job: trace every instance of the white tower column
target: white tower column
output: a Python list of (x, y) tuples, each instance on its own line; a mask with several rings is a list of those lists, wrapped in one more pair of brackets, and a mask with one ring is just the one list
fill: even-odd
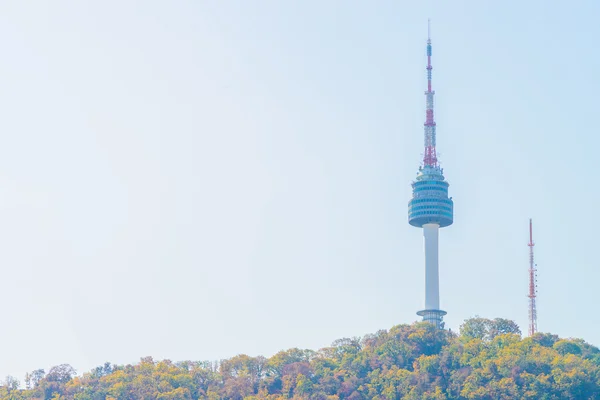
[(442, 319), (446, 312), (439, 309), (439, 275), (438, 252), (438, 242), (440, 225), (437, 223), (427, 223), (422, 225), (424, 238), (425, 268), (425, 309), (416, 313), (423, 317), (423, 321), (432, 323), (439, 328), (443, 328), (443, 324)]
[(425, 310), (439, 310), (439, 278), (438, 249), (439, 225), (434, 223), (423, 224), (424, 247), (425, 259)]

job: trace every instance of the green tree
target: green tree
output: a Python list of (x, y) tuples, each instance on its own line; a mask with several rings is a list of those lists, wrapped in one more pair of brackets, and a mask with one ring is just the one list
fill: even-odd
[(554, 349), (562, 355), (570, 354), (574, 354), (578, 355), (582, 353), (581, 347), (576, 343), (572, 341), (568, 340), (558, 340), (553, 346)]
[(497, 336), (505, 334), (512, 334), (521, 335), (520, 327), (514, 322), (503, 318), (489, 319), (483, 318), (476, 316), (478, 317), (471, 318), (467, 320), (461, 325), (460, 330), (461, 335), (466, 338), (485, 340), (488, 341), (493, 339)]

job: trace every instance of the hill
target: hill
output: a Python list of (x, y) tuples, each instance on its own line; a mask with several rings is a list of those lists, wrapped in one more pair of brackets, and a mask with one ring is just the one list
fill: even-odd
[(400, 325), (359, 338), (337, 339), (331, 346), (317, 351), (296, 349), (282, 351), (269, 358), (240, 355), (217, 363), (185, 361), (174, 363), (168, 360), (156, 361), (149, 357), (141, 359), (138, 364), (119, 366), (108, 363), (80, 376), (68, 365), (55, 366), (46, 373), (41, 369), (26, 375), (24, 389), (15, 378), (8, 377), (0, 389), (0, 399), (72, 399), (85, 400), (137, 399), (416, 399), (600, 399), (600, 350), (580, 339), (560, 339), (555, 335), (538, 333), (533, 337), (521, 338), (519, 327), (510, 320), (474, 318), (463, 323), (460, 334), (438, 330), (429, 324)]

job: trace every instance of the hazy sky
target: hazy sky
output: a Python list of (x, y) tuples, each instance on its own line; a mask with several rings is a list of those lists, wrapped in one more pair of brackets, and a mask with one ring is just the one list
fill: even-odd
[(0, 2), (0, 266), (1, 270), (0, 377), (69, 362), (81, 373), (105, 362), (136, 363), (142, 355), (177, 360), (215, 360), (243, 353), (268, 356), (288, 347), (321, 348), (342, 337), (357, 336), (416, 320), (424, 301), (424, 263), (421, 231), (407, 224), (407, 202), (422, 153), (423, 136), (427, 17), (432, 19), (434, 82), (439, 153), (455, 204), (455, 225), (440, 231), (441, 302), (447, 326), (457, 331), (463, 319), (476, 315), (514, 319), (527, 332), (528, 218), (533, 216), (539, 274), (539, 329), (565, 336), (581, 337), (600, 346), (598, 233), (600, 188), (596, 178), (599, 141), (596, 124), (600, 62), (597, 54), (599, 2), (593, 0), (572, 2), (410, 1), (72, 1)]

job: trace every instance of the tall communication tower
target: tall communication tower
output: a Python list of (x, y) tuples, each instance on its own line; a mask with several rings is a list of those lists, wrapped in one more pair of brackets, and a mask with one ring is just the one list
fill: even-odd
[(434, 120), (434, 92), (432, 88), (432, 66), (431, 61), (432, 49), (430, 36), (428, 33), (427, 48), (427, 91), (425, 91), (426, 101), (426, 119), (424, 125), (424, 153), (423, 164), (419, 169), (416, 179), (412, 184), (413, 194), (408, 206), (408, 221), (410, 225), (423, 229), (425, 260), (425, 309), (417, 313), (423, 320), (434, 324), (439, 328), (443, 327), (442, 318), (447, 312), (440, 310), (439, 291), (438, 241), (439, 233), (439, 228), (448, 226), (453, 223), (453, 201), (448, 196), (448, 184), (443, 175), (443, 169), (439, 166), (436, 151), (436, 124)]
[(534, 263), (534, 245), (532, 231), (532, 218), (529, 221), (529, 233), (530, 239), (528, 244), (529, 248), (529, 296), (529, 336), (533, 336), (537, 331), (537, 313), (536, 306), (537, 284), (536, 285), (537, 277), (537, 271), (536, 266)]

